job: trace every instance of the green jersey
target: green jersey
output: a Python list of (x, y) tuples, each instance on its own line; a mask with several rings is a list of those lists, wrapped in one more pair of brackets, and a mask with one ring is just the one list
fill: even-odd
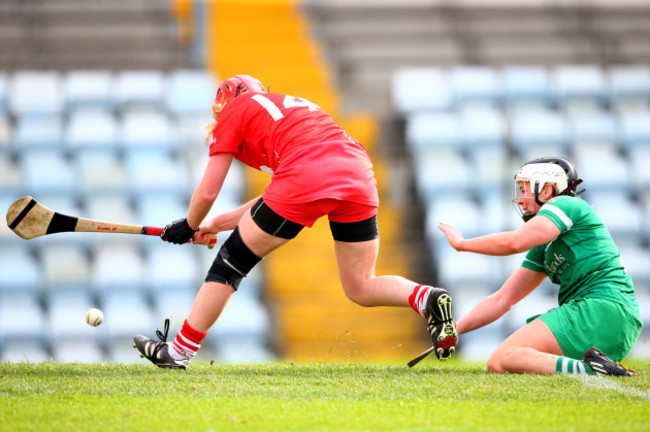
[(619, 250), (606, 227), (589, 204), (579, 197), (560, 196), (552, 199), (543, 205), (537, 215), (549, 218), (561, 231), (560, 235), (552, 242), (535, 247), (528, 252), (522, 266), (531, 270), (546, 273), (552, 282), (560, 285), (558, 301), (561, 305), (572, 299), (593, 297), (610, 299), (627, 305), (635, 301), (633, 284), (623, 265)]

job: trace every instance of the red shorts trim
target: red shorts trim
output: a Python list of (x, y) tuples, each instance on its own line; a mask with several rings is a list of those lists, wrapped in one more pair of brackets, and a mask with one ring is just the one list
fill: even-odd
[(316, 220), (323, 216), (327, 215), (330, 221), (344, 223), (357, 222), (365, 220), (377, 214), (379, 206), (375, 205), (360, 204), (355, 202), (333, 199), (322, 199), (311, 202), (293, 204), (279, 203), (270, 199), (264, 194), (262, 198), (269, 208), (287, 220), (294, 222), (307, 227), (312, 227)]

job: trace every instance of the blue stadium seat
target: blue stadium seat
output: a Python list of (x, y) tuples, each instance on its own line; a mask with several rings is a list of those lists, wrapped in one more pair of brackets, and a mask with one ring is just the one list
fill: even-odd
[(39, 297), (33, 292), (22, 291), (6, 292), (0, 292), (0, 346), (10, 341), (40, 342), (45, 343), (45, 323), (44, 316), (39, 301)]
[(109, 150), (98, 150), (91, 152), (85, 152), (77, 153), (74, 161), (75, 173), (79, 183), (79, 191), (82, 197), (86, 198), (93, 195), (113, 195), (122, 193), (126, 193), (129, 189), (126, 170), (120, 158), (118, 158), (114, 152)]
[(627, 160), (618, 154), (612, 146), (604, 144), (599, 146), (592, 146), (588, 148), (577, 148), (574, 152), (573, 162), (578, 168), (578, 172), (584, 181), (584, 186), (589, 192), (614, 191), (625, 193), (631, 190), (631, 175)]
[(588, 113), (577, 113), (567, 116), (571, 138), (573, 145), (580, 145), (601, 144), (605, 143), (610, 145), (615, 148), (619, 146), (619, 134), (617, 120), (610, 112), (604, 111), (597, 111)]
[(188, 167), (179, 159), (165, 156), (159, 153), (150, 154), (146, 153), (142, 153), (131, 153), (127, 156), (126, 165), (127, 175), (130, 192), (138, 199), (148, 195), (175, 195), (181, 197), (187, 196), (190, 191)]
[(629, 65), (627, 66), (620, 66), (609, 68), (609, 78), (610, 98), (614, 104), (623, 100), (638, 101), (650, 107), (650, 68), (646, 65)]
[(561, 106), (566, 107), (573, 105), (579, 108), (584, 106), (588, 109), (604, 106), (607, 101), (609, 93), (608, 83), (605, 75), (603, 71), (599, 66), (591, 65), (565, 65), (556, 67), (552, 74), (553, 89), (557, 100)]
[(546, 68), (531, 66), (512, 66), (504, 68), (501, 75), (502, 79), (503, 98), (506, 105), (510, 106), (523, 105), (529, 105), (545, 107), (549, 107), (553, 100), (549, 74)]
[(52, 243), (48, 243), (39, 248), (39, 264), (43, 272), (43, 280), (46, 284), (49, 291), (54, 291), (60, 289), (69, 289), (76, 286), (79, 290), (87, 290), (90, 279), (90, 261), (85, 249), (81, 244), (73, 243), (62, 244)]
[(430, 110), (441, 110), (449, 108), (451, 104), (451, 93), (448, 84), (448, 80), (447, 73), (437, 68), (410, 67), (397, 70), (393, 75), (390, 90), (390, 94), (393, 104), (399, 112), (406, 115), (415, 112)]
[(431, 149), (433, 150), (424, 152), (414, 161), (415, 169), (415, 179), (417, 191), (420, 200), (424, 203), (428, 202), (432, 197), (455, 195), (459, 193), (468, 193), (472, 192), (474, 185), (474, 179), (472, 175), (471, 168), (460, 152), (452, 151), (444, 149)]
[(627, 112), (621, 113), (619, 118), (620, 136), (624, 148), (629, 152), (636, 146), (648, 146), (650, 142), (650, 111), (646, 111), (644, 112)]
[(166, 114), (160, 111), (154, 110), (130, 110), (122, 116), (122, 118), (118, 125), (118, 134), (117, 136), (119, 144), (127, 154), (143, 151), (155, 151), (159, 153), (170, 153), (172, 148), (177, 144), (177, 138), (171, 122)]
[(69, 118), (64, 134), (65, 145), (66, 149), (77, 154), (81, 152), (100, 150), (109, 150), (117, 153), (118, 124), (114, 115), (110, 112), (105, 110), (93, 108), (87, 109), (79, 109), (70, 111)]
[(59, 151), (44, 149), (42, 150), (32, 150), (23, 154), (21, 157), (20, 163), (24, 190), (29, 194), (35, 197), (47, 194), (54, 195), (75, 196), (77, 189), (77, 184), (73, 169), (70, 163)]
[(542, 156), (547, 156), (551, 154), (560, 155), (566, 155), (569, 136), (568, 126), (565, 118), (560, 114), (552, 110), (542, 109), (533, 109), (529, 110), (521, 110), (512, 114), (511, 119), (511, 138), (515, 149), (519, 157), (523, 160), (528, 160)]
[[(105, 342), (108, 344), (118, 341), (124, 344), (132, 350), (132, 341), (133, 335), (140, 333), (150, 334), (154, 333), (156, 324), (144, 292), (140, 290), (124, 290), (104, 293), (100, 298), (101, 308), (104, 314), (104, 320), (101, 327), (106, 336)], [(135, 360), (140, 356), (135, 355)]]
[(631, 150), (629, 157), (629, 168), (631, 172), (631, 186), (641, 201), (650, 203), (650, 171), (648, 168), (648, 161), (650, 161), (650, 142), (649, 145), (644, 147), (639, 146)]
[[(100, 363), (105, 360), (102, 348), (100, 343), (87, 337), (76, 340), (61, 341), (54, 345), (52, 347), (53, 360), (60, 363)], [(90, 327), (86, 325), (90, 330)]]
[(459, 66), (451, 69), (449, 73), (449, 85), (451, 89), (453, 104), (457, 107), (464, 105), (477, 103), (482, 104), (497, 105), (501, 100), (501, 87), (500, 78), (496, 70), (487, 66)]
[(450, 247), (447, 243), (445, 236), (437, 227), (440, 222), (448, 223), (458, 228), (468, 238), (484, 234), (482, 222), (482, 216), (479, 205), (472, 197), (466, 194), (460, 194), (453, 196), (438, 197), (432, 196), (426, 207), (425, 226), (425, 236), (431, 244), (435, 246), (433, 250), (437, 250)]
[(6, 195), (20, 191), (22, 179), (19, 167), (15, 164), (10, 156), (0, 152), (0, 195)]
[(103, 333), (100, 326), (95, 329), (87, 324), (85, 320), (85, 316), (89, 308), (96, 307), (89, 289), (83, 290), (69, 289), (71, 290), (58, 289), (47, 296), (47, 312), (46, 316), (47, 336), (53, 347), (58, 347), (61, 342), (68, 341), (93, 341), (97, 335)]
[(16, 151), (20, 153), (34, 149), (38, 149), (61, 150), (63, 145), (63, 122), (60, 115), (33, 115), (31, 116), (24, 116), (17, 119), (14, 134), (14, 147)]
[(2, 114), (0, 112), (0, 155), (5, 155), (5, 156), (13, 154), (15, 145), (13, 141), (13, 123), (8, 115)]
[(406, 143), (412, 158), (416, 159), (425, 151), (436, 148), (456, 149), (460, 151), (463, 147), (463, 135), (462, 126), (458, 118), (454, 113), (446, 112), (428, 112), (424, 111), (411, 114), (407, 117), (406, 132)]
[[(115, 194), (100, 194), (87, 196), (84, 201), (84, 210), (81, 216), (92, 219), (117, 222), (131, 224), (138, 224), (135, 212), (129, 201), (128, 195), (121, 193)], [(140, 235), (124, 234), (106, 235), (90, 233), (85, 235), (89, 244), (97, 245), (133, 247), (139, 240)]]
[(587, 191), (585, 196), (587, 200), (594, 208), (603, 222), (607, 227), (615, 241), (619, 247), (630, 244), (634, 245), (638, 245), (642, 239), (643, 225), (643, 209), (625, 193), (621, 193), (621, 189), (609, 191), (596, 191), (591, 188), (589, 183), (585, 181)]
[(167, 79), (165, 75), (162, 71), (154, 70), (126, 70), (117, 73), (115, 77), (114, 90), (114, 100), (118, 108), (122, 109), (142, 107), (157, 108), (162, 106), (164, 97), (167, 90)]
[(114, 76), (109, 70), (72, 70), (67, 72), (63, 80), (63, 95), (65, 107), (68, 111), (80, 108), (92, 108), (113, 109)]
[(26, 245), (15, 245), (10, 248), (4, 247), (0, 249), (0, 292), (39, 293), (43, 290), (43, 272), (37, 260), (30, 252)]
[(9, 77), (6, 72), (0, 71), (0, 115), (4, 115), (8, 110)]
[(183, 116), (192, 116), (204, 114), (209, 118), (212, 114), (212, 106), (217, 88), (217, 82), (209, 71), (191, 70), (176, 70), (169, 73), (168, 84), (164, 96), (164, 103), (167, 111), (174, 115)]
[(190, 292), (195, 292), (203, 281), (204, 276), (203, 272), (199, 270), (195, 253), (195, 249), (201, 247), (197, 245), (183, 245), (182, 247), (170, 248), (170, 244), (160, 243), (155, 246), (151, 246), (147, 248), (145, 261), (145, 271), (148, 276), (147, 281), (152, 296), (160, 295), (164, 296), (169, 292), (176, 290), (184, 290)]
[(5, 343), (2, 349), (0, 358), (0, 362), (22, 363), (26, 362), (31, 363), (41, 363), (51, 360), (51, 357), (45, 345), (41, 341), (23, 340), (15, 340)]
[(174, 220), (182, 217), (186, 214), (190, 204), (181, 196), (174, 194), (168, 194), (166, 195), (158, 195), (152, 196), (143, 195), (136, 203), (137, 220), (143, 225), (163, 227)]
[(64, 106), (63, 102), (62, 79), (60, 73), (52, 71), (18, 71), (14, 73), (9, 85), (9, 104), (11, 112), (17, 116), (29, 115), (58, 114), (62, 112)]
[(138, 248), (129, 244), (102, 244), (94, 248), (94, 256), (91, 266), (90, 287), (103, 308), (105, 302), (126, 292), (145, 298), (147, 277), (145, 273), (144, 260)]

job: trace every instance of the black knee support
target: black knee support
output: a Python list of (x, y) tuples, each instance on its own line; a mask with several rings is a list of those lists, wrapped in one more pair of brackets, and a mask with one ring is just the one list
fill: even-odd
[(243, 241), (239, 232), (239, 228), (237, 226), (233, 232), (226, 241), (221, 248), (206, 276), (205, 281), (209, 281), (223, 283), (237, 289), (241, 281), (248, 273), (261, 259), (250, 250)]
[(329, 221), (330, 227), (334, 240), (345, 242), (361, 242), (375, 239), (379, 237), (379, 233), (377, 219), (377, 214), (367, 219), (357, 222), (345, 223)]

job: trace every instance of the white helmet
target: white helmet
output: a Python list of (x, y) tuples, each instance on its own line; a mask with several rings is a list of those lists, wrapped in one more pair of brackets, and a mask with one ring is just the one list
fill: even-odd
[(542, 205), (544, 204), (539, 200), (538, 195), (546, 184), (552, 184), (556, 195), (565, 195), (576, 196), (579, 192), (576, 191), (576, 187), (583, 181), (578, 178), (577, 172), (573, 164), (564, 158), (555, 157), (539, 158), (528, 162), (521, 166), (514, 179), (513, 188), (513, 204), (516, 210), (526, 222), (536, 214), (529, 212), (524, 212), (523, 208), (517, 204), (520, 191), (518, 184), (521, 182), (529, 182), (531, 191), (534, 193), (534, 198), (537, 204)]

